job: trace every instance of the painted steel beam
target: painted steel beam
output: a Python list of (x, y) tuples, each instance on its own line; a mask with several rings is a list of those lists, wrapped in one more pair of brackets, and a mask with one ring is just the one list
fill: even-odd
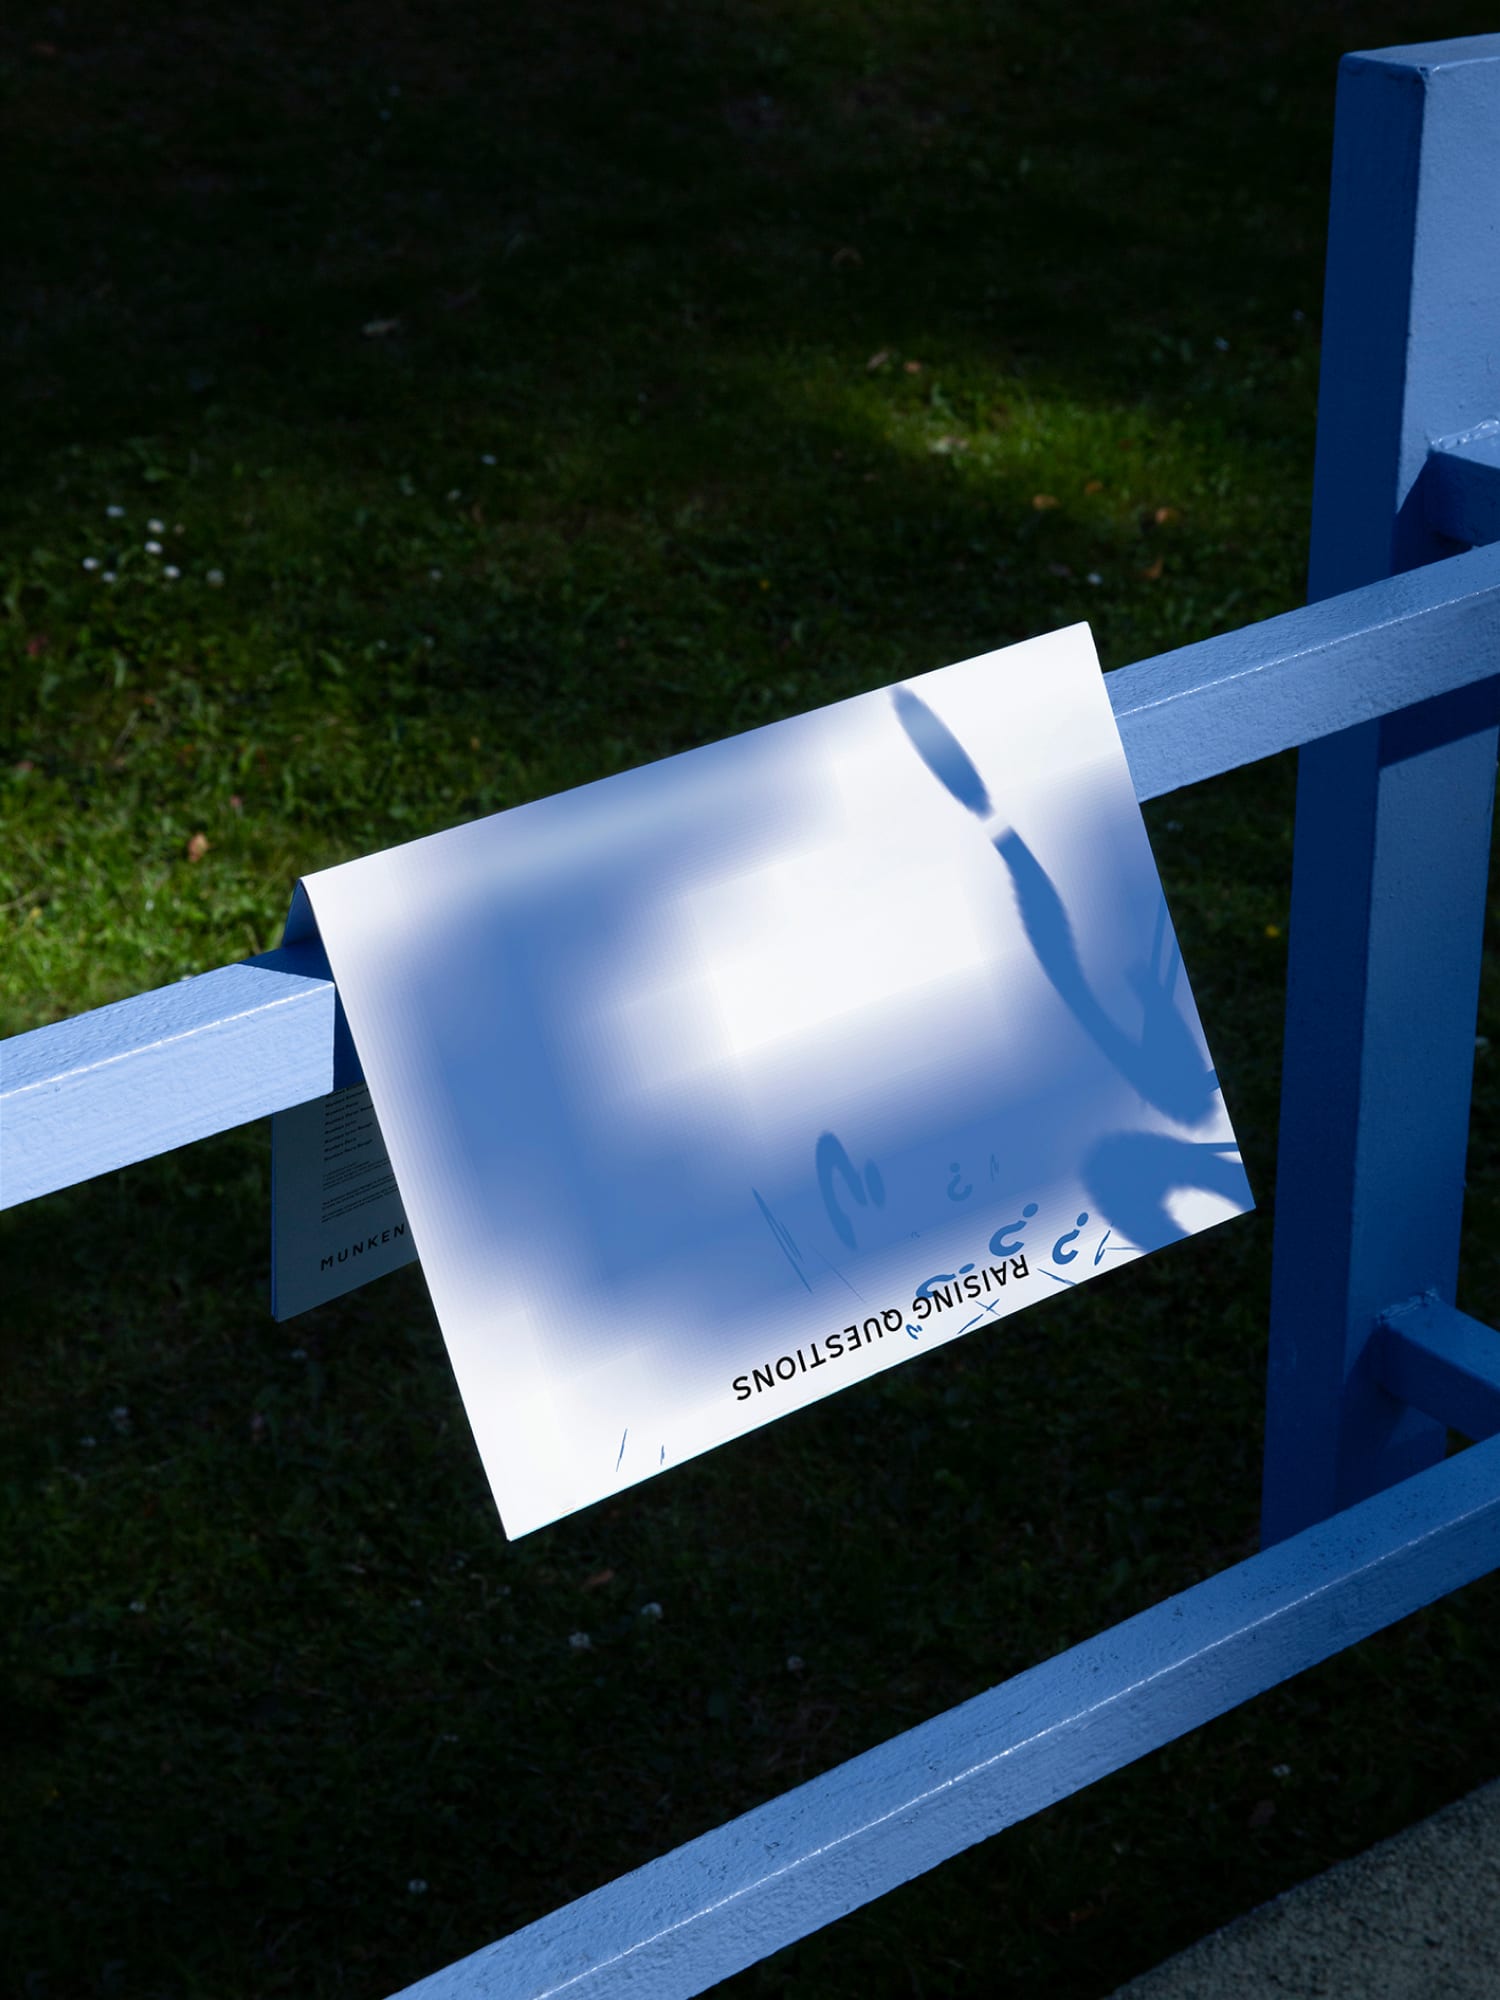
[(336, 991), (318, 952), (299, 947), (214, 970), (0, 1043), (0, 1207), (8, 1207), (323, 1095), (334, 1087)]
[(1477, 1446), (1247, 1560), (654, 1861), (402, 1991), (400, 2000), (686, 2000), (708, 1987), (1485, 1573), (1500, 1564), (1500, 1445), (1500, 1439)]
[(1478, 548), (1119, 669), (1105, 676), (1138, 797), (1143, 801), (1275, 754), (1500, 676), (1500, 604), (1492, 594), (1500, 573), (1500, 546)]
[(1436, 533), (1459, 545), (1475, 546), (1500, 540), (1500, 421), (1490, 420), (1461, 435), (1436, 441), (1430, 448), (1423, 478), (1427, 523)]
[[(1299, 754), (1273, 1241), (1262, 1525), (1266, 1541), (1295, 1531), (1443, 1459), (1448, 1435), (1441, 1423), (1382, 1394), (1364, 1360), (1379, 1314), (1393, 1300), (1456, 1294), (1500, 716), (1496, 683), (1309, 741)], [(1479, 438), (1500, 418), (1494, 362), (1500, 283), (1495, 214), (1500, 195), (1500, 35), (1353, 53), (1340, 62), (1334, 133), (1308, 594), (1330, 605), (1382, 579), (1442, 574), (1453, 546), (1427, 512), (1434, 439)]]
[(1426, 1296), (1384, 1313), (1372, 1354), (1373, 1369), (1380, 1386), (1400, 1403), (1413, 1406), (1469, 1439), (1486, 1439), (1500, 1433), (1500, 1333), (1434, 1296)]
[[(302, 947), (270, 953), (0, 1043), (0, 1207), (10, 1206), (308, 1100), (360, 1077), (346, 1034), (334, 1059), (336, 996), (320, 953)], [(1104, 676), (1139, 799), (1149, 799), (1364, 721), (1439, 696), (1486, 701), (1460, 694), (1500, 670), (1500, 546), (1484, 548), (1116, 670)]]

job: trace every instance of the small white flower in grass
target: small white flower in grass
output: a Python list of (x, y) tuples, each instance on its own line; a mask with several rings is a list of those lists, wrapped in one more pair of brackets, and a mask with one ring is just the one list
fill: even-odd
[(146, 1608), (145, 1602), (139, 1599), (135, 1599), (130, 1602), (129, 1608), (132, 1613), (140, 1614), (145, 1612)]
[(216, 588), (221, 587), (225, 580), (224, 572), (217, 568), (212, 568), (206, 574), (206, 580), (209, 585)]
[(449, 490), (445, 498), (450, 502), (456, 502), (462, 498), (462, 494), (460, 489), (455, 488)]
[(571, 1649), (578, 1651), (591, 1650), (591, 1638), (587, 1632), (578, 1631), (571, 1634), (568, 1642)]
[(106, 583), (112, 583), (116, 581), (116, 573), (111, 570), (102, 572), (101, 576), (101, 580)]
[(114, 519), (122, 518), (125, 511), (123, 507), (117, 504), (111, 504), (106, 507), (106, 513), (107, 517)]
[(130, 1410), (127, 1406), (121, 1405), (113, 1408), (110, 1412), (110, 1421), (116, 1431), (122, 1434), (128, 1433), (132, 1427)]
[(100, 566), (99, 559), (94, 557), (83, 558), (82, 566), (85, 571), (90, 571), (97, 570)]
[(173, 565), (164, 565), (162, 573), (167, 580), (177, 580), (181, 573), (179, 568)]
[(1225, 352), (1229, 351), (1230, 345), (1229, 341), (1223, 337), (1215, 337), (1213, 343), (1216, 350), (1220, 352)]
[(1279, 1779), (1285, 1779), (1291, 1775), (1291, 1767), (1283, 1762), (1272, 1767), (1272, 1775)]
[(787, 1657), (786, 1665), (789, 1672), (800, 1673), (804, 1668), (805, 1663), (801, 1656), (793, 1654)]
[(295, 1361), (301, 1362), (307, 1360), (307, 1354), (305, 1349), (299, 1347), (290, 1351), (290, 1358)]
[(441, 581), (443, 576), (443, 570), (439, 567), (434, 567), (429, 570), (429, 576), (432, 581)]
[(497, 462), (496, 456), (491, 453), (483, 453), (480, 462), (487, 466), (494, 466)]
[(414, 1877), (409, 1880), (407, 1884), (408, 1893), (414, 1896), (420, 1896), (428, 1892), (428, 1884), (424, 1879)]
[(1091, 571), (1087, 573), (1086, 580), (1090, 585), (1097, 586), (1101, 585), (1103, 580), (1101, 574), (1096, 571)]
[(154, 539), (150, 539), (144, 545), (145, 550), (148, 554), (159, 555), (162, 553), (162, 546), (160, 542)]
[(86, 1435), (80, 1438), (79, 1442), (82, 1447), (88, 1449), (95, 1448), (97, 1441), (93, 1435)]
[(660, 1604), (654, 1601), (641, 1606), (639, 1615), (643, 1618), (659, 1621), (663, 1618), (663, 1610)]
[(147, 521), (148, 534), (157, 535), (165, 533), (165, 524), (161, 519), (153, 518)]
[(423, 1601), (420, 1597), (409, 1600), (409, 1608), (415, 1609), (419, 1609), (423, 1608)]

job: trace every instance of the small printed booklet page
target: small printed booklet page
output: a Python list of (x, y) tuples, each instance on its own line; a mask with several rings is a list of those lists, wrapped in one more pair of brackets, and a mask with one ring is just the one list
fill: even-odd
[(1004, 1347), (1003, 1320), (1253, 1205), (1184, 968), (1087, 626), (1078, 625), (312, 875), (299, 885), (287, 937), (322, 939), (366, 1081), (276, 1121), (276, 1310), (284, 1318), (418, 1255), (506, 1532), (522, 1534), (959, 1336)]

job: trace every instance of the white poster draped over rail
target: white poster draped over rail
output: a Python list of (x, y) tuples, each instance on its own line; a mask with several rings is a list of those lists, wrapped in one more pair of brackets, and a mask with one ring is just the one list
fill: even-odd
[[(1087, 626), (1079, 625), (313, 875), (300, 884), (288, 936), (321, 935), (379, 1120), (318, 1107), (278, 1138), (278, 1312), (296, 1311), (406, 1257), (414, 1241), (506, 1531), (523, 1533), (963, 1333), (989, 1340), (1003, 1317), (1253, 1205), (1179, 953)], [(372, 1188), (373, 1240), (343, 1188)]]

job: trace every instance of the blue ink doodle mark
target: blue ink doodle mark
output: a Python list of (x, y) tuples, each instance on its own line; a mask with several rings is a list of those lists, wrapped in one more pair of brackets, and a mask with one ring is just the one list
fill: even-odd
[(853, 1294), (861, 1303), (865, 1302), (865, 1296), (853, 1282), (846, 1276), (841, 1267), (830, 1260), (821, 1250), (814, 1246), (813, 1253), (826, 1270), (838, 1279), (841, 1284)]
[(1038, 1206), (1034, 1201), (1025, 1205), (1021, 1218), (996, 1230), (990, 1240), (989, 1248), (991, 1256), (1004, 1257), (1019, 1255), (1024, 1247), (1023, 1240), (1019, 1238), (1013, 1242), (1007, 1240), (1010, 1232), (1022, 1229), (1026, 1221), (1037, 1214)]
[(818, 1256), (828, 1270), (834, 1274), (839, 1280), (861, 1303), (865, 1303), (865, 1295), (849, 1280), (840, 1267), (834, 1264), (819, 1250)]
[(924, 1281), (916, 1290), (914, 1297), (918, 1298), (931, 1299), (930, 1286), (952, 1282), (956, 1274), (952, 1273), (944, 1273), (935, 1275)]
[(966, 1275), (972, 1272), (976, 1267), (974, 1263), (968, 1263), (960, 1266), (960, 1271), (958, 1275)]
[(665, 1460), (665, 1448), (664, 1445), (661, 1447), (659, 1464), (664, 1464)]
[(913, 1340), (920, 1340), (921, 1336), (919, 1329), (908, 1322), (905, 1329)]
[(800, 1267), (800, 1253), (794, 1240), (787, 1229), (775, 1218), (764, 1200), (753, 1186), (751, 1191), (774, 1238), (791, 1264), (794, 1271), (807, 1290), (812, 1291), (810, 1282)]
[[(1092, 1259), (1096, 1268), (1106, 1253), (1106, 1246), (1113, 1231), (1107, 1228)], [(1108, 1254), (1132, 1254), (1135, 1250), (1135, 1246), (1131, 1244), (1122, 1242), (1111, 1249)]]
[(1065, 1277), (1058, 1273), (1047, 1270), (1043, 1267), (1039, 1267), (1044, 1275), (1054, 1279), (1058, 1283), (1071, 1287), (1075, 1285), (1077, 1281)]
[(832, 1132), (826, 1131), (818, 1139), (815, 1150), (815, 1164), (820, 1192), (831, 1224), (842, 1242), (851, 1250), (857, 1247), (852, 1223), (835, 1199), (834, 1182), (835, 1174), (843, 1180), (847, 1191), (861, 1208), (873, 1201), (875, 1207), (883, 1207), (885, 1199), (883, 1179), (873, 1161), (868, 1162), (863, 1176), (857, 1171), (845, 1147)]
[(950, 1179), (947, 1189), (948, 1200), (957, 1202), (966, 1199), (972, 1191), (971, 1184), (965, 1183), (960, 1193), (958, 1184), (962, 1178), (959, 1161), (950, 1163)]
[(1052, 1262), (1057, 1263), (1067, 1263), (1075, 1260), (1078, 1254), (1075, 1250), (1063, 1248), (1075, 1240), (1089, 1219), (1088, 1211), (1079, 1214), (1076, 1227), (1060, 1236), (1055, 1243), (1052, 1250)]
[(960, 1334), (965, 1333), (978, 1324), (987, 1316), (991, 1315), (1000, 1316), (1001, 1301), (993, 1300), (985, 1304), (981, 1311), (959, 1329)]
[(617, 1462), (616, 1470), (619, 1471), (628, 1435), (628, 1426), (623, 1434)]

